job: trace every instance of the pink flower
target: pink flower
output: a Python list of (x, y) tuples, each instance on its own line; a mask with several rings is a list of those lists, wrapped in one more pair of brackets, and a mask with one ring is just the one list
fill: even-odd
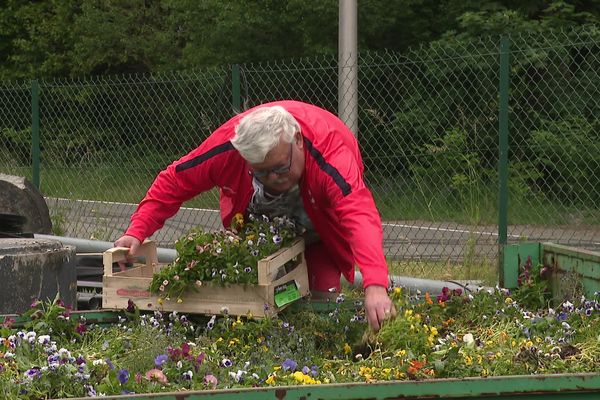
[(164, 384), (168, 383), (168, 380), (164, 373), (161, 370), (154, 368), (146, 372), (145, 377), (147, 380), (152, 381), (156, 381)]
[(208, 387), (213, 389), (217, 386), (218, 382), (218, 380), (215, 376), (211, 374), (207, 374), (204, 378), (204, 382)]

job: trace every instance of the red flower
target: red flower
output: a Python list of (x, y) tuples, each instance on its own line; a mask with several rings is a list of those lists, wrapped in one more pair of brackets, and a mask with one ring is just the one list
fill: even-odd
[(87, 328), (85, 324), (79, 323), (76, 328), (76, 332), (81, 335), (87, 331)]

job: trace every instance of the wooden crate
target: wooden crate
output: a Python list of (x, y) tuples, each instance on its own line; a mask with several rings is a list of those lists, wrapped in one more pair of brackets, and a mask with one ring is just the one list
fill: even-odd
[[(158, 263), (156, 244), (152, 241), (144, 241), (138, 254), (145, 259), (145, 263), (133, 267), (125, 271), (113, 273), (113, 263), (125, 260), (128, 248), (119, 247), (110, 249), (103, 253), (104, 274), (103, 279), (103, 309), (126, 309), (130, 298), (140, 310), (178, 311), (184, 313), (246, 315), (250, 313), (258, 317), (275, 314), (299, 298), (306, 296), (309, 292), (309, 287), (303, 240), (298, 238), (288, 247), (282, 249), (258, 262), (258, 285), (231, 284), (224, 286), (206, 281), (199, 287), (197, 292), (192, 290), (184, 292), (181, 303), (177, 303), (176, 299), (165, 300), (159, 304), (157, 295), (149, 292), (153, 274), (165, 266)], [(285, 265), (289, 260), (294, 260), (291, 268)]]

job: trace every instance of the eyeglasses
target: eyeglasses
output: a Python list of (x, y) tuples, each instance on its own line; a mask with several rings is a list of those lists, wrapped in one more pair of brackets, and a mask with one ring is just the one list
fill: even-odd
[(279, 175), (282, 175), (287, 173), (291, 170), (293, 151), (292, 145), (293, 147), (293, 141), (291, 141), (289, 149), (289, 161), (288, 165), (284, 166), (280, 166), (275, 168), (262, 170), (256, 170), (251, 172), (254, 177), (259, 178), (264, 178), (268, 176), (272, 173)]

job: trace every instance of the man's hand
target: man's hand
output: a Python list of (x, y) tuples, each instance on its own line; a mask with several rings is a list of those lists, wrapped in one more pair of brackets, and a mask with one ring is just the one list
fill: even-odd
[(391, 300), (388, 296), (386, 287), (376, 285), (372, 285), (365, 288), (365, 305), (367, 320), (374, 331), (378, 331), (381, 327), (383, 321), (386, 319), (396, 315), (396, 310)]
[(120, 238), (114, 242), (114, 247), (126, 247), (130, 249), (127, 255), (127, 262), (122, 261), (118, 263), (121, 271), (125, 271), (127, 263), (133, 263), (136, 255), (141, 243), (136, 237), (125, 235)]

